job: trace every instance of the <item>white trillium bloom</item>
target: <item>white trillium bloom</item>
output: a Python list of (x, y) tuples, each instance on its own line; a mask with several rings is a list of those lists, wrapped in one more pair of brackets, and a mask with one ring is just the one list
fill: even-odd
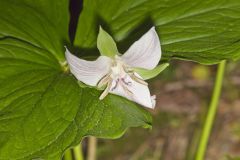
[[(150, 93), (147, 82), (145, 82), (143, 78), (138, 73), (134, 71), (135, 68), (139, 68), (143, 69), (150, 70), (154, 69), (158, 64), (160, 60), (161, 56), (161, 51), (160, 42), (157, 34), (154, 27), (153, 27), (146, 33), (137, 41), (122, 55), (115, 53), (111, 53), (112, 50), (105, 50), (108, 46), (104, 47), (106, 48), (99, 49), (101, 53), (104, 52), (97, 60), (93, 61), (89, 61), (81, 59), (75, 56), (66, 49), (66, 58), (70, 68), (71, 73), (80, 81), (88, 85), (92, 86), (96, 86), (100, 88), (107, 86), (103, 92), (100, 97), (100, 101), (109, 93), (110, 93), (125, 97), (128, 99), (148, 108), (155, 108), (155, 96), (151, 96)], [(110, 56), (104, 56), (108, 54), (106, 52), (113, 54)], [(111, 42), (114, 49), (115, 42)], [(98, 44), (98, 48), (101, 48), (100, 44)], [(108, 41), (110, 39), (105, 39), (104, 40)]]

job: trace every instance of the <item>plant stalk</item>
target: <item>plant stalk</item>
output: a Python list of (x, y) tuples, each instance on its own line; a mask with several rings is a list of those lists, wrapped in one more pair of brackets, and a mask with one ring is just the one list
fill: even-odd
[(196, 160), (204, 160), (208, 143), (209, 141), (210, 134), (213, 126), (213, 124), (217, 110), (220, 96), (221, 95), (221, 91), (225, 68), (226, 62), (225, 60), (218, 64), (218, 68), (217, 72), (216, 77), (214, 88), (211, 101), (209, 107), (206, 118), (204, 123), (203, 128), (201, 135), (199, 145), (196, 154)]
[(72, 156), (71, 149), (67, 149), (64, 155), (64, 160), (72, 160)]
[(87, 160), (96, 160), (96, 154), (97, 142), (97, 138), (93, 137), (89, 137), (88, 148)]
[(81, 142), (79, 145), (73, 148), (74, 156), (75, 160), (83, 160), (84, 159), (83, 156), (82, 147)]

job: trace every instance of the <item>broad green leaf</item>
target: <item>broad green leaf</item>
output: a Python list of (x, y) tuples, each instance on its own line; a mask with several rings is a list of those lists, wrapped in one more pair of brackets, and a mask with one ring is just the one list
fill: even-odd
[(82, 137), (89, 135), (106, 138), (116, 138), (122, 135), (128, 126), (144, 126), (149, 127), (151, 123), (150, 115), (146, 113), (143, 109), (119, 97), (113, 96), (109, 96), (102, 101), (97, 100), (100, 95), (99, 91), (85, 88), (85, 89), (80, 88), (74, 78), (65, 74), (60, 74), (51, 70), (29, 71), (9, 77), (1, 81), (0, 85), (1, 89), (0, 96), (0, 155), (0, 159), (25, 159), (42, 158), (51, 160), (54, 159), (60, 159), (62, 153), (67, 147), (79, 143)]
[(23, 160), (36, 159), (59, 160), (66, 149), (79, 143), (83, 137), (90, 135), (106, 138), (116, 138), (122, 135), (127, 128), (140, 126), (147, 127), (151, 127), (151, 117), (148, 112), (135, 104), (117, 96), (109, 95), (102, 101), (97, 100), (101, 92), (94, 89), (80, 87), (77, 80), (69, 73), (65, 71), (65, 67), (64, 46), (68, 44), (68, 25), (69, 21), (68, 8), (69, 1), (65, 0), (41, 0), (37, 1), (27, 0), (1, 0), (0, 3), (0, 106), (0, 160)]
[(209, 1), (197, 0), (180, 0), (178, 1), (172, 0), (92, 0), (85, 0), (84, 3), (83, 10), (80, 16), (77, 33), (75, 41), (75, 45), (85, 48), (91, 48), (96, 46), (96, 34), (95, 27), (101, 25), (108, 25), (112, 32), (116, 40), (122, 42), (124, 45), (123, 49), (125, 49), (131, 45), (128, 41), (136, 40), (153, 25), (155, 25), (160, 37), (163, 53), (163, 59), (169, 59), (174, 58), (194, 61), (205, 64), (212, 64), (217, 63), (224, 59), (236, 60), (240, 58), (240, 2), (239, 0), (213, 0)]
[(103, 27), (100, 27), (99, 32), (97, 39), (97, 47), (100, 52), (100, 54), (104, 56), (113, 57), (118, 54), (118, 50), (116, 44), (113, 39), (106, 31), (101, 28)]
[(40, 0), (36, 1), (30, 0), (0, 0), (0, 38), (8, 37), (12, 37), (19, 40), (27, 42), (37, 47), (48, 50), (52, 54), (56, 57), (57, 60), (61, 62), (65, 61), (64, 52), (63, 42), (68, 42), (68, 23), (69, 19), (68, 10), (68, 0), (53, 0), (49, 1), (45, 0)]
[(169, 66), (169, 63), (165, 63), (158, 65), (158, 66), (151, 70), (149, 70), (141, 68), (134, 68), (134, 71), (140, 75), (144, 80), (150, 79), (155, 77), (159, 74)]

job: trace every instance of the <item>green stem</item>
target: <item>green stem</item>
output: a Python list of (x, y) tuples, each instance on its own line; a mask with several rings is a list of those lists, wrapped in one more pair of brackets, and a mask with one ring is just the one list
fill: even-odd
[(81, 142), (79, 145), (73, 148), (73, 149), (75, 160), (83, 160), (83, 155), (82, 151)]
[(221, 92), (222, 85), (224, 74), (225, 67), (226, 61), (223, 61), (219, 63), (214, 88), (212, 97), (208, 112), (204, 124), (199, 144), (196, 155), (196, 160), (204, 160), (205, 155), (207, 146), (209, 139), (209, 138), (213, 124), (217, 110), (219, 100)]
[(72, 160), (72, 158), (71, 149), (70, 149), (66, 150), (66, 151), (64, 155), (64, 160)]

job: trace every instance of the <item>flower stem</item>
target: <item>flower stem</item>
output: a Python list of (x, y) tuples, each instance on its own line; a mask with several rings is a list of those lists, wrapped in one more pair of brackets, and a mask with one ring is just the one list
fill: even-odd
[(88, 148), (87, 160), (96, 160), (96, 156), (97, 142), (97, 138), (93, 137), (89, 137)]
[(64, 160), (72, 160), (72, 156), (71, 149), (70, 149), (66, 150), (66, 151), (64, 155)]
[(83, 160), (83, 155), (82, 151), (81, 142), (79, 145), (73, 148), (74, 156), (75, 160)]
[(223, 61), (218, 64), (218, 69), (215, 82), (214, 88), (210, 105), (209, 104), (209, 109), (207, 113), (206, 119), (204, 123), (203, 128), (201, 135), (199, 145), (196, 154), (196, 160), (204, 160), (205, 155), (207, 146), (209, 139), (211, 131), (215, 117), (217, 110), (219, 100), (221, 93), (222, 84), (223, 80), (226, 61)]

